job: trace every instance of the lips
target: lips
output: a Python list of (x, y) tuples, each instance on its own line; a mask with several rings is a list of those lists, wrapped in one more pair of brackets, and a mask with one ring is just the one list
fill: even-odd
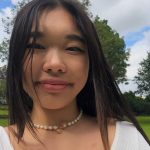
[(48, 79), (50, 80), (43, 80), (38, 82), (40, 83), (38, 83), (40, 87), (44, 90), (48, 92), (60, 92), (60, 91), (65, 89), (66, 88), (70, 85), (72, 85), (70, 83), (62, 80), (52, 79)]

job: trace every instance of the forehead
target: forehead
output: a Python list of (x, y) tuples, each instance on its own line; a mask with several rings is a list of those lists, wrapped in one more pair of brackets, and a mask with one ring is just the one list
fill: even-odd
[(47, 33), (49, 32), (53, 33), (54, 32), (55, 34), (63, 32), (61, 33), (67, 33), (65, 34), (72, 32), (77, 32), (75, 33), (81, 34), (78, 28), (77, 27), (76, 21), (75, 19), (68, 11), (61, 7), (57, 7), (57, 8), (50, 10), (44, 10), (41, 14), (38, 21), (38, 31), (42, 32), (43, 33)]

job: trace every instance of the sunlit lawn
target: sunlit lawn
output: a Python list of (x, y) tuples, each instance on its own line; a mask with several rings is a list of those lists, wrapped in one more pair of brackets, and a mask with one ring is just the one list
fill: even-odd
[(0, 125), (2, 126), (6, 126), (8, 123), (8, 119), (6, 117), (5, 119), (1, 117), (7, 116), (8, 114), (7, 106), (5, 105), (0, 105)]
[(8, 115), (8, 111), (6, 110), (0, 110), (0, 115)]
[(138, 120), (143, 129), (149, 138), (150, 140), (150, 116), (140, 116), (136, 118), (138, 119)]
[(8, 119), (1, 119), (0, 117), (0, 126), (7, 126), (8, 124)]

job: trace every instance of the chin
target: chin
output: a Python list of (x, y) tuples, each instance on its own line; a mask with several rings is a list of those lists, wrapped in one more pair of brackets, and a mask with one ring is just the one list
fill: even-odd
[(41, 102), (40, 100), (40, 105), (42, 109), (47, 109), (51, 110), (62, 109), (66, 107), (72, 105), (70, 104), (75, 104), (73, 103), (74, 99), (73, 101), (69, 101), (59, 100), (57, 98), (57, 102), (55, 101), (52, 102), (50, 101), (49, 100), (44, 102), (44, 101)]
[(47, 106), (49, 105), (44, 106), (46, 105), (41, 105), (42, 109), (51, 110), (56, 110), (64, 108), (66, 106), (55, 106), (57, 105), (53, 106)]

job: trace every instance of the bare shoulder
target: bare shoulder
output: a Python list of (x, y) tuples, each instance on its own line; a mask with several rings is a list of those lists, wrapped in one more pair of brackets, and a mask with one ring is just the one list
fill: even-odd
[(16, 125), (10, 125), (5, 127), (4, 126), (5, 131), (9, 134), (14, 133), (12, 134), (16, 133), (16, 128), (17, 130)]
[[(101, 139), (100, 130), (96, 117), (94, 117), (84, 116), (84, 120), (86, 125), (86, 128), (89, 128), (88, 131), (89, 134), (92, 133), (94, 139), (99, 139), (100, 142), (102, 142)], [(116, 131), (116, 124), (117, 120), (112, 118), (110, 118), (108, 122), (108, 132), (109, 144), (112, 145), (112, 143), (113, 143)]]
[[(90, 125), (92, 127), (96, 129), (99, 129), (99, 124), (98, 126), (97, 118), (95, 117), (88, 116), (84, 116), (83, 120), (86, 125)], [(116, 124), (117, 120), (112, 118), (111, 117), (108, 121), (108, 132), (111, 131), (111, 133), (113, 129), (114, 131), (116, 127)]]
[(17, 135), (17, 129), (16, 125), (11, 125), (4, 127), (4, 128), (9, 137), (9, 139), (11, 142), (12, 143), (16, 140), (17, 142), (17, 137), (16, 139)]

